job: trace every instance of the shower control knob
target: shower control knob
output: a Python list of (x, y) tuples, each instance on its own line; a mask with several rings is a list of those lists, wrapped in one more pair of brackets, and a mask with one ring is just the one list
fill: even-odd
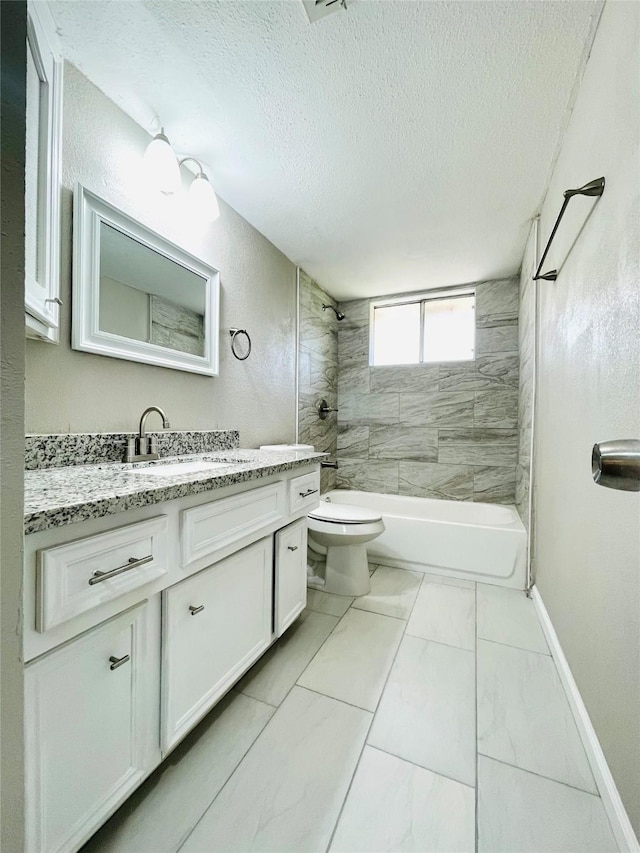
[(318, 405), (318, 412), (320, 420), (325, 420), (328, 413), (334, 412), (338, 412), (338, 409), (330, 407), (325, 399), (322, 399)]
[(596, 443), (593, 448), (592, 457), (592, 475), (596, 484), (617, 490), (634, 491), (640, 491), (640, 440), (634, 439), (625, 439)]

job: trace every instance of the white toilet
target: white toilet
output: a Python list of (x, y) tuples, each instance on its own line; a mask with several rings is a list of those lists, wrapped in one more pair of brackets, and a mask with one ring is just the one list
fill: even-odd
[[(309, 549), (321, 555), (326, 555), (326, 566), (325, 581), (322, 589), (327, 592), (347, 596), (360, 596), (368, 594), (371, 589), (366, 544), (381, 534), (385, 529), (381, 515), (373, 510), (352, 505), (333, 503), (328, 499), (321, 499), (319, 506), (308, 514)], [(261, 445), (261, 450), (314, 451), (313, 445), (297, 444)]]
[(385, 530), (381, 515), (373, 510), (346, 504), (331, 503), (327, 500), (321, 500), (319, 506), (308, 514), (309, 548), (320, 553), (326, 552), (326, 569), (324, 591), (341, 595), (360, 596), (368, 594), (371, 588), (367, 556), (366, 543), (374, 539)]

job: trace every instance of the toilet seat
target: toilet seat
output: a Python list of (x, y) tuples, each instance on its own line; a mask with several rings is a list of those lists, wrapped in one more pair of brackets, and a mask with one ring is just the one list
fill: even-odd
[(381, 521), (382, 515), (373, 510), (346, 504), (330, 503), (327, 501), (320, 501), (320, 505), (309, 513), (308, 517), (317, 521), (342, 525), (349, 524), (369, 524)]

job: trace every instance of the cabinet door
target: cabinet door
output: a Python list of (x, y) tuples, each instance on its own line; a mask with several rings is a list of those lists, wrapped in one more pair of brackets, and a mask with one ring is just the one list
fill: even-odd
[(59, 341), (59, 282), (60, 218), (59, 210), (61, 163), (63, 62), (55, 24), (46, 3), (28, 2), (27, 45), (26, 182), (25, 191), (26, 212), (25, 229), (25, 298), (27, 335), (53, 342)]
[(307, 590), (307, 518), (302, 518), (276, 533), (276, 568), (275, 625), (277, 636), (281, 635), (292, 623), (306, 606)]
[(267, 537), (178, 584), (164, 592), (163, 621), (163, 667), (162, 671), (163, 751), (168, 751), (190, 730), (270, 644), (273, 636), (272, 625), (273, 554), (272, 539)]
[(36, 853), (77, 850), (138, 784), (159, 760), (159, 595), (153, 600), (131, 609), (28, 665), (25, 669), (27, 849)]

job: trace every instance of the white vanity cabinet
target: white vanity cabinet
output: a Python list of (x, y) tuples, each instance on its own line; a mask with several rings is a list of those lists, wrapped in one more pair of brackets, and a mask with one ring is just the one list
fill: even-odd
[(307, 592), (307, 527), (306, 518), (302, 518), (279, 531), (275, 534), (276, 586), (274, 599), (275, 607), (275, 631), (278, 637), (292, 624), (306, 606)]
[(318, 503), (319, 467), (308, 467), (231, 485), (27, 535), (25, 542), (24, 652), (25, 656), (27, 853), (75, 853), (82, 845), (299, 615), (306, 603), (306, 512)]
[(27, 848), (30, 852), (75, 850), (137, 786), (159, 761), (158, 716), (159, 666), (159, 603), (157, 598), (142, 603), (32, 662), (25, 668), (25, 701), (27, 773), (26, 801), (27, 809)]
[(164, 754), (186, 734), (264, 651), (272, 642), (273, 560), (272, 537), (267, 537), (170, 588), (163, 595), (163, 720), (162, 745)]

